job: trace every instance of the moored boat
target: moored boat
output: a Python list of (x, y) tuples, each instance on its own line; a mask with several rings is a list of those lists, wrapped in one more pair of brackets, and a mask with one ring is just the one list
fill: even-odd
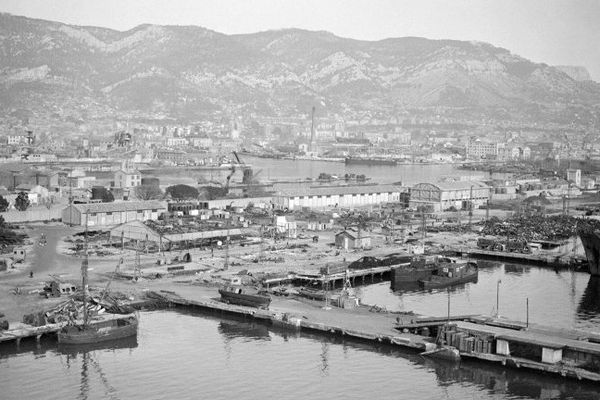
[(392, 288), (395, 290), (404, 289), (409, 287), (416, 286), (419, 280), (426, 279), (432, 275), (432, 274), (440, 265), (452, 263), (453, 259), (447, 257), (443, 257), (439, 255), (429, 255), (427, 256), (422, 255), (418, 256), (413, 256), (410, 262), (400, 263), (396, 266), (392, 268), (391, 273)]
[(75, 321), (71, 324), (64, 327), (57, 334), (59, 343), (64, 344), (91, 344), (129, 337), (137, 335), (138, 320), (134, 314), (118, 316), (111, 318), (106, 314), (96, 320), (90, 318), (88, 307), (88, 253), (87, 230), (87, 213), (86, 216), (86, 224), (84, 248), (84, 258), (81, 269), (82, 278), (83, 300), (83, 318), (81, 322)]
[(326, 299), (327, 293), (325, 290), (320, 289), (303, 287), (298, 290), (298, 293), (300, 296), (315, 300), (322, 301)]
[(445, 360), (452, 361), (459, 361), (461, 359), (459, 350), (454, 347), (445, 345), (442, 345), (432, 350), (426, 351), (419, 354), (422, 356), (426, 356)]
[(395, 159), (383, 158), (356, 157), (348, 157), (344, 160), (346, 165), (381, 165), (396, 166), (397, 162)]
[(585, 252), (589, 267), (590, 274), (594, 276), (600, 276), (600, 230), (594, 229), (594, 227), (580, 227), (579, 232), (579, 237), (582, 243)]
[(478, 277), (478, 271), (477, 264), (470, 262), (460, 262), (440, 265), (428, 278), (419, 280), (419, 286), (425, 289), (436, 288), (441, 288), (469, 282), (477, 281)]
[(96, 343), (125, 338), (131, 337), (137, 335), (138, 321), (136, 315), (125, 315), (117, 317), (106, 318), (96, 321), (90, 321), (86, 324), (76, 325), (71, 325), (64, 328), (58, 332), (58, 342), (62, 344), (85, 344)]
[(235, 284), (231, 284), (218, 290), (221, 296), (222, 301), (229, 303), (245, 306), (260, 308), (266, 308), (270, 305), (271, 299), (270, 295), (264, 290)]

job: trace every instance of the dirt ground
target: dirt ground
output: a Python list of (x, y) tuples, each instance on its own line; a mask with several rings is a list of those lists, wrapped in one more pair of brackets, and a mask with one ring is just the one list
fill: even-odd
[[(407, 246), (387, 241), (385, 236), (378, 232), (363, 232), (371, 238), (372, 248), (368, 250), (346, 250), (334, 248), (335, 231), (306, 232), (307, 239), (271, 240), (261, 246), (257, 244), (247, 246), (231, 245), (229, 249), (229, 267), (227, 271), (223, 270), (226, 254), (226, 249), (191, 249), (192, 262), (185, 267), (202, 271), (193, 275), (170, 276), (165, 273), (168, 265), (158, 266), (156, 261), (183, 257), (184, 251), (166, 252), (162, 254), (140, 254), (140, 265), (142, 270), (164, 268), (165, 276), (159, 279), (142, 279), (135, 281), (111, 278), (118, 264), (122, 272), (134, 272), (136, 253), (131, 250), (111, 249), (113, 254), (101, 256), (93, 255), (89, 256), (89, 287), (102, 289), (110, 282), (111, 289), (127, 294), (131, 298), (137, 298), (150, 287), (171, 290), (179, 285), (193, 281), (216, 283), (228, 280), (230, 276), (246, 271), (254, 275), (261, 273), (315, 273), (327, 263), (350, 263), (364, 256), (379, 256), (407, 251)], [(69, 249), (74, 243), (66, 241), (75, 233), (81, 232), (81, 228), (72, 228), (59, 223), (31, 225), (22, 229), (29, 236), (26, 260), (7, 272), (0, 272), (0, 312), (4, 313), (9, 321), (21, 321), (24, 314), (43, 309), (48, 309), (65, 298), (46, 298), (37, 294), (48, 280), (56, 278), (79, 285), (82, 258)], [(476, 234), (457, 235), (450, 233), (428, 233), (424, 240), (431, 251), (442, 250), (448, 246), (464, 245), (476, 239)], [(43, 233), (48, 243), (42, 247), (39, 241)], [(90, 249), (101, 245), (90, 240)], [(311, 238), (315, 234), (320, 237), (316, 244)], [(483, 217), (475, 215), (473, 222)], [(255, 262), (261, 253), (262, 257), (259, 262)]]

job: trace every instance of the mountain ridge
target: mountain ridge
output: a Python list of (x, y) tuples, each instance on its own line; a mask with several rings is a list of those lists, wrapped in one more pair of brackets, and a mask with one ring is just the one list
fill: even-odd
[(600, 84), (587, 80), (576, 80), (558, 68), (531, 61), (488, 43), (412, 37), (392, 38), (370, 41), (343, 38), (326, 31), (311, 31), (295, 28), (271, 30), (247, 34), (228, 35), (197, 26), (143, 24), (126, 31), (118, 31), (107, 28), (72, 25), (0, 13), (0, 107), (30, 107), (40, 110), (56, 108), (57, 102), (85, 104), (92, 108), (151, 116), (158, 114), (181, 118), (199, 118), (215, 111), (277, 115), (304, 113), (314, 104), (324, 102), (328, 111), (348, 117), (365, 112), (386, 114), (419, 110), (484, 117), (502, 114), (513, 120), (525, 119), (536, 120), (555, 115), (565, 118), (574, 113), (567, 110), (595, 108), (600, 104)]

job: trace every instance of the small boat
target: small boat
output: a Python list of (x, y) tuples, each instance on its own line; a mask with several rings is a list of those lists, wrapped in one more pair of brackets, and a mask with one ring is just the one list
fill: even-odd
[(445, 360), (452, 361), (458, 361), (461, 359), (459, 350), (452, 346), (442, 345), (432, 350), (426, 351), (419, 354), (422, 356), (426, 356)]
[(455, 259), (448, 257), (440, 256), (442, 255), (420, 255), (414, 256), (409, 260), (403, 259), (394, 266), (392, 268), (391, 274), (393, 283), (399, 286), (403, 284), (412, 282), (416, 283), (420, 280), (428, 279), (438, 269), (446, 265), (456, 263)]
[(476, 282), (478, 278), (478, 271), (477, 264), (472, 262), (465, 262), (463, 263), (453, 263), (440, 265), (438, 269), (434, 271), (430, 277), (419, 280), (419, 286), (425, 289), (441, 288), (455, 285), (470, 282)]
[(325, 290), (312, 288), (303, 287), (298, 290), (298, 293), (300, 296), (315, 300), (322, 301), (326, 300), (327, 293)]
[(231, 279), (231, 282), (226, 286), (218, 290), (221, 296), (223, 302), (258, 308), (268, 308), (271, 301), (271, 297), (265, 289), (242, 285), (241, 278), (236, 277)]
[(95, 321), (90, 321), (86, 324), (78, 325), (71, 325), (64, 328), (58, 332), (58, 342), (61, 344), (90, 344), (131, 337), (137, 335), (138, 321), (136, 315), (125, 315), (112, 318), (108, 318)]
[(57, 335), (59, 344), (91, 344), (129, 337), (137, 335), (138, 320), (136, 316), (132, 314), (128, 315), (116, 315), (112, 318), (108, 316), (103, 316), (96, 319), (90, 318), (88, 307), (88, 257), (87, 224), (88, 217), (86, 214), (86, 222), (84, 252), (84, 258), (81, 269), (83, 294), (83, 318), (82, 322), (75, 321), (71, 324), (66, 326), (59, 331)]
[(219, 292), (223, 301), (229, 303), (258, 308), (268, 308), (271, 301), (271, 298), (266, 291), (250, 287), (236, 286), (232, 285), (219, 289)]

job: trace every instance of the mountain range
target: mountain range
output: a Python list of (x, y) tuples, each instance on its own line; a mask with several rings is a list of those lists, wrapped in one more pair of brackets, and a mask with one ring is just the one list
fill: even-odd
[(556, 67), (534, 62), (487, 43), (405, 37), (373, 41), (363, 41), (338, 37), (328, 32), (290, 29), (233, 35), (227, 35), (196, 26), (141, 25), (124, 32), (104, 28), (78, 26), (0, 13), (0, 106), (6, 110), (27, 109), (49, 113), (59, 118), (74, 112), (81, 118), (123, 114), (195, 119), (217, 111), (266, 115), (288, 115), (299, 112), (308, 113), (314, 104), (320, 109), (348, 116), (364, 113), (387, 115), (418, 113), (533, 121), (561, 121), (583, 116), (600, 105), (600, 84), (590, 80), (586, 70), (579, 67)]

